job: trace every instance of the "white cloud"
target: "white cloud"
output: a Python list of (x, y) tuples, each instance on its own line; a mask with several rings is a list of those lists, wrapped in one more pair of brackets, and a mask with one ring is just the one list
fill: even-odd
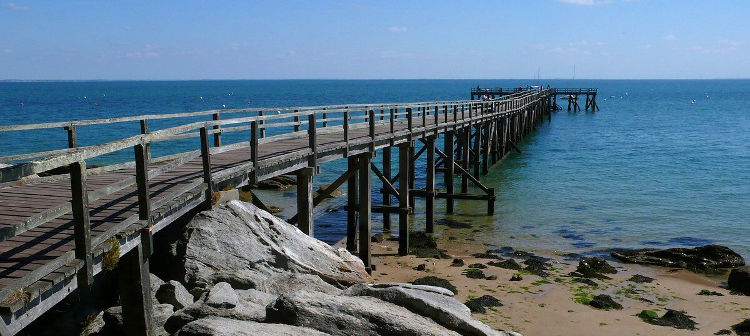
[(20, 5), (16, 3), (10, 2), (8, 3), (7, 3), (6, 7), (15, 10), (28, 10), (29, 8), (30, 7)]
[(409, 29), (406, 27), (391, 27), (387, 29), (391, 32), (397, 33), (400, 32), (405, 32)]
[(669, 41), (677, 41), (678, 39), (679, 38), (674, 35), (670, 34), (664, 36), (663, 39)]

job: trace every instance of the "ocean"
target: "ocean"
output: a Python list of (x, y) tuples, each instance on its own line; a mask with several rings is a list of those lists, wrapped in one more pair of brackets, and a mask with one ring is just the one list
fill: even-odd
[[(459, 99), (468, 99), (471, 87), (512, 87), (539, 84), (555, 87), (598, 87), (600, 112), (558, 112), (519, 144), (522, 154), (512, 153), (480, 180), (497, 191), (496, 213), (487, 217), (485, 202), (457, 201), (455, 215), (444, 215), (444, 201), (438, 201), (436, 218), (468, 223), (470, 227), (459, 229), (437, 225), (437, 234), (451, 234), (497, 246), (582, 253), (601, 253), (613, 248), (690, 247), (712, 243), (723, 244), (750, 258), (750, 116), (750, 80), (276, 80), (235, 81), (100, 81), (0, 82), (0, 125), (19, 124), (230, 108), (365, 103), (383, 103)], [(0, 156), (66, 147), (67, 139), (62, 128), (26, 132), (0, 132)], [(316, 210), (316, 236), (330, 243), (345, 236), (346, 218), (342, 198), (323, 202)], [(79, 128), (79, 145), (98, 144), (138, 133), (138, 122)], [(294, 213), (294, 190), (283, 192), (260, 192), (265, 201), (284, 207), (283, 217)], [(153, 155), (162, 155), (196, 148), (196, 138), (153, 145)], [(315, 177), (316, 184), (329, 183), (345, 170), (346, 160), (324, 163), (321, 174)], [(132, 151), (122, 151), (97, 158), (88, 163), (105, 164), (132, 159)], [(416, 230), (424, 227), (424, 205), (418, 200), (412, 222)], [(225, 135), (223, 143), (246, 140), (245, 134)], [(417, 188), (424, 179), (424, 159), (417, 166)], [(169, 121), (151, 121), (152, 130), (177, 124)], [(381, 215), (375, 215), (374, 230), (381, 230)], [(374, 194), (374, 203), (380, 202), (380, 194)]]

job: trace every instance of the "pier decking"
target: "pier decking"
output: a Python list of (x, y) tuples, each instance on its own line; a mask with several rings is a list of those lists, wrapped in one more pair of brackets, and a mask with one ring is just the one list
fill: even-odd
[[(15, 132), (21, 139), (24, 131), (48, 128), (64, 128), (68, 133), (68, 148), (0, 157), (0, 162), (14, 163), (0, 170), (0, 334), (13, 335), (71, 293), (89, 291), (95, 275), (110, 268), (106, 260), (119, 246), (119, 275), (128, 287), (122, 301), (126, 326), (132, 333), (144, 335), (150, 310), (148, 267), (153, 235), (185, 214), (213, 207), (216, 192), (226, 187), (239, 187), (284, 174), (296, 174), (298, 214), (289, 220), (307, 234), (314, 235), (313, 208), (328, 194), (343, 184), (348, 183), (348, 211), (347, 248), (358, 253), (367, 268), (371, 270), (370, 241), (372, 212), (398, 215), (399, 255), (408, 253), (408, 217), (417, 196), (426, 199), (426, 231), (433, 231), (435, 198), (447, 199), (447, 212), (453, 212), (455, 199), (486, 201), (488, 214), (494, 213), (494, 190), (483, 185), (479, 177), (509, 152), (518, 149), (515, 144), (552, 113), (558, 95), (587, 95), (586, 109), (596, 107), (596, 89), (556, 89), (500, 91), (489, 94), (490, 100), (443, 101), (396, 104), (370, 104), (221, 110), (28, 125), (0, 126), (0, 132)], [(116, 141), (85, 147), (77, 147), (77, 129), (82, 127), (140, 120), (142, 132)], [(314, 198), (311, 184), (322, 162), (347, 158), (348, 170)], [(196, 139), (193, 151), (160, 157), (151, 157), (150, 144), (189, 138)], [(133, 147), (133, 161), (87, 170), (86, 160)], [(148, 128), (149, 120), (200, 117), (211, 119), (153, 131)], [(426, 187), (414, 187), (415, 161), (422, 156), (426, 161)], [(383, 204), (372, 204), (372, 171), (382, 186)], [(222, 144), (222, 134), (245, 133), (247, 141)], [(63, 167), (70, 173), (35, 178), (36, 174)], [(391, 173), (392, 149), (397, 146), (399, 172)], [(436, 172), (442, 172), (445, 190), (435, 189)], [(383, 169), (372, 163), (374, 155), (383, 155)], [(390, 230), (392, 217), (384, 215), (384, 230)], [(454, 187), (455, 175), (460, 175), (460, 186)], [(442, 135), (443, 150), (436, 143)]]

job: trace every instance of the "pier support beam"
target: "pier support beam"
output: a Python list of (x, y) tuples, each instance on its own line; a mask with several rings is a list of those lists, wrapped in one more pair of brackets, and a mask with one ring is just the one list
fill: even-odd
[(431, 136), (427, 137), (425, 146), (427, 147), (426, 153), (427, 157), (426, 164), (426, 185), (425, 189), (426, 193), (425, 205), (426, 229), (427, 233), (434, 233), (434, 215), (435, 185), (435, 136)]
[(399, 243), (398, 252), (400, 256), (408, 255), (409, 241), (408, 216), (409, 200), (410, 189), (408, 184), (409, 170), (411, 164), (410, 148), (414, 148), (412, 144), (407, 143), (403, 144), (400, 144), (398, 149), (399, 155), (399, 207), (403, 210), (399, 212)]
[[(444, 138), (444, 149), (447, 158), (445, 160), (444, 184), (446, 191), (449, 195), (454, 193), (454, 185), (453, 181), (454, 177), (454, 164), (455, 160), (454, 147), (454, 132), (450, 131), (445, 133)], [(454, 209), (454, 202), (452, 198), (446, 199), (446, 213), (453, 213)]]
[(307, 167), (297, 171), (297, 212), (298, 228), (304, 233), (314, 238), (313, 199), (313, 192), (312, 187), (315, 168)]
[[(392, 180), (391, 165), (391, 147), (385, 147), (382, 152), (383, 155), (382, 160), (383, 174), (388, 181)], [(391, 200), (391, 196), (384, 181), (382, 189), (383, 189), (382, 196), (382, 202), (384, 206), (389, 206), (392, 204)], [(383, 231), (390, 232), (391, 228), (391, 213), (386, 211), (383, 215)]]
[(155, 335), (153, 328), (151, 288), (150, 284), (149, 263), (149, 258), (151, 254), (152, 240), (152, 234), (150, 226), (140, 230), (141, 242), (119, 260), (118, 271), (118, 279), (123, 318), (123, 331), (125, 335), (149, 336)]
[[(359, 173), (357, 172), (352, 175), (347, 181), (347, 241), (346, 245), (349, 252), (356, 253), (357, 249), (356, 241), (357, 219), (357, 213), (356, 208), (358, 192), (358, 177)], [(348, 170), (357, 169), (358, 165), (357, 157), (348, 157)]]
[(359, 166), (359, 209), (358, 213), (359, 217), (359, 255), (368, 273), (372, 271), (371, 250), (371, 197), (371, 189), (372, 185), (371, 181), (370, 166), (372, 157), (372, 153), (358, 154)]

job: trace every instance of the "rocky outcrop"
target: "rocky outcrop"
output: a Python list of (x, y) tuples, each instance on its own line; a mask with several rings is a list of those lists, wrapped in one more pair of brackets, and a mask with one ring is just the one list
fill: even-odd
[(313, 329), (279, 324), (260, 323), (251, 321), (243, 321), (219, 317), (208, 317), (188, 323), (186, 326), (179, 330), (176, 336), (204, 336), (208, 335), (219, 336), (323, 336), (328, 334), (317, 331)]
[(611, 256), (626, 263), (631, 263), (652, 265), (675, 268), (682, 268), (697, 272), (718, 273), (722, 272), (721, 268), (728, 268), (744, 266), (745, 262), (741, 255), (724, 246), (716, 245), (708, 245), (700, 247), (692, 248), (673, 248), (662, 250), (649, 249), (637, 250), (620, 250), (611, 252)]
[(575, 273), (570, 275), (588, 278), (610, 279), (609, 277), (603, 274), (613, 274), (618, 273), (616, 269), (604, 260), (596, 257), (592, 257), (590, 258), (585, 258), (581, 259)]
[(728, 281), (728, 289), (737, 292), (747, 295), (750, 295), (750, 266), (745, 266), (732, 269), (729, 276)]
[(188, 237), (185, 253), (185, 280), (188, 285), (207, 287), (215, 283), (216, 273), (234, 273), (239, 271), (248, 270), (263, 274), (279, 273), (276, 270), (284, 270), (293, 273), (304, 273), (316, 275), (326, 282), (340, 287), (370, 281), (362, 262), (344, 249), (336, 249), (303, 233), (295, 227), (268, 213), (250, 204), (239, 201), (230, 201), (225, 205), (217, 207), (213, 210), (200, 213), (188, 224), (186, 233)]

